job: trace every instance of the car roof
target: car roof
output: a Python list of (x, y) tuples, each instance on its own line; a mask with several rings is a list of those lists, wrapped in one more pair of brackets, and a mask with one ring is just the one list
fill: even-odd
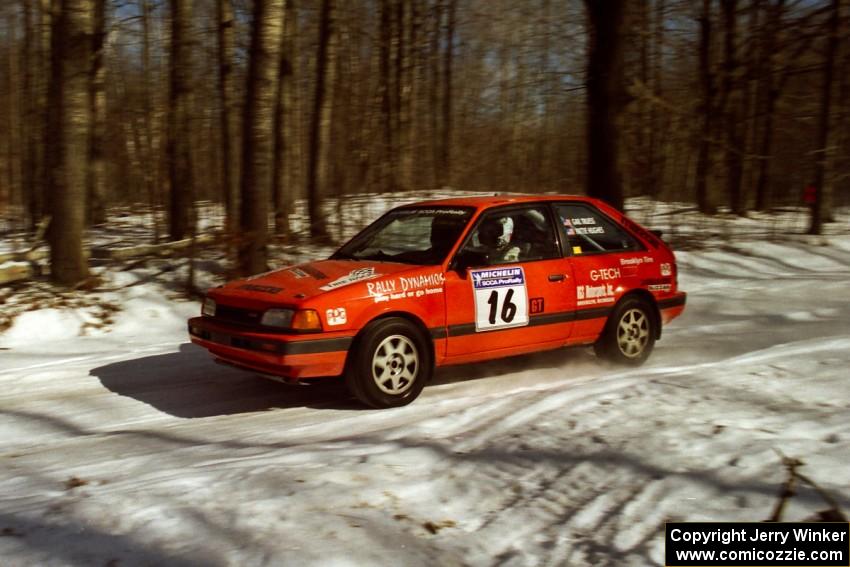
[(404, 206), (470, 206), (480, 210), (501, 205), (570, 200), (587, 202), (606, 208), (610, 208), (597, 199), (579, 195), (560, 194), (556, 195), (501, 194), (470, 196), (440, 199), (416, 202)]

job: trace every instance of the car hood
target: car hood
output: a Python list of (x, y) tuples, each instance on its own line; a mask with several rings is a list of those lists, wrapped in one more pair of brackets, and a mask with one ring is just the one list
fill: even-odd
[[(423, 266), (395, 263), (368, 261), (338, 260), (321, 260), (288, 267), (229, 282), (223, 286), (210, 290), (209, 295), (217, 301), (233, 298), (239, 302), (261, 305), (278, 304), (291, 305), (300, 303), (320, 294), (344, 288), (356, 283), (381, 279), (384, 276), (405, 272), (422, 270)], [(439, 270), (439, 266), (426, 266), (433, 270)]]

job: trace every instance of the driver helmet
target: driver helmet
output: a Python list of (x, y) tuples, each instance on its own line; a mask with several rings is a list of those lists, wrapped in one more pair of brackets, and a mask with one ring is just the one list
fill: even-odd
[(479, 240), (481, 244), (493, 249), (500, 249), (505, 247), (511, 242), (514, 226), (513, 219), (509, 217), (490, 217), (483, 221), (479, 230)]

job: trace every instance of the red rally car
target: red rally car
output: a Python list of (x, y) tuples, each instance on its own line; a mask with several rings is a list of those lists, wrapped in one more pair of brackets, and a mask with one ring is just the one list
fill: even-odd
[(593, 345), (598, 356), (633, 366), (646, 361), (663, 326), (683, 312), (686, 294), (678, 290), (674, 254), (659, 237), (599, 200), (576, 196), (499, 196), (436, 200), (394, 208), (375, 221), (327, 259), (289, 267), (232, 282), (209, 291), (200, 316), (188, 320), (191, 341), (209, 350), (220, 361), (278, 379), (296, 381), (318, 377), (343, 375), (349, 390), (366, 405), (379, 408), (405, 405), (417, 397), (437, 366), (473, 362), (573, 345)]

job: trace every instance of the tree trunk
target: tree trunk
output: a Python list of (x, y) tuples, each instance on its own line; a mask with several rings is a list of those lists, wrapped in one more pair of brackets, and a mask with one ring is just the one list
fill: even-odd
[(441, 36), (442, 8), (443, 4), (442, 0), (435, 0), (432, 7), (429, 49), (429, 72), (427, 84), (428, 92), (428, 105), (430, 154), (431, 170), (430, 184), (434, 187), (440, 186), (441, 178), (439, 167), (440, 150), (439, 145), (439, 90), (441, 79), (440, 66), (441, 68), (440, 47)]
[(274, 139), (272, 185), (274, 208), (275, 230), (277, 234), (287, 236), (290, 230), (289, 218), (294, 182), (292, 171), (294, 167), (294, 153), (291, 147), (296, 141), (294, 123), (296, 117), (293, 108), (296, 93), (293, 72), (293, 63), (295, 59), (294, 37), (295, 27), (295, 15), (294, 0), (287, 0), (286, 4), (278, 72), (278, 93), (274, 115), (273, 135)]
[(769, 187), (770, 168), (772, 161), (772, 149), (775, 108), (779, 93), (774, 76), (775, 71), (773, 62), (776, 45), (776, 34), (781, 23), (784, 0), (779, 0), (776, 4), (768, 3), (767, 9), (766, 24), (763, 29), (761, 64), (760, 68), (761, 72), (759, 80), (762, 84), (759, 90), (764, 105), (762, 121), (758, 147), (757, 151), (758, 163), (755, 186), (756, 197), (755, 206), (756, 210), (764, 210), (770, 207), (772, 203), (772, 197)]
[(824, 65), (818, 126), (814, 185), (816, 192), (815, 200), (811, 205), (811, 216), (808, 234), (821, 234), (824, 218), (828, 218), (829, 214), (825, 207), (825, 203), (828, 199), (827, 193), (828, 187), (826, 180), (826, 168), (829, 161), (829, 148), (831, 108), (835, 60), (839, 42), (839, 32), (840, 0), (832, 0), (826, 42), (826, 51), (824, 59)]
[(623, 32), (625, 9), (625, 0), (585, 0), (588, 15), (590, 35), (590, 50), (587, 71), (587, 91), (588, 113), (587, 133), (588, 147), (587, 192), (590, 196), (601, 199), (617, 209), (623, 209), (623, 192), (619, 164), (620, 116), (625, 98), (623, 64)]
[[(652, 104), (650, 112), (650, 122), (651, 126), (649, 146), (649, 176), (651, 180), (650, 195), (657, 196), (663, 187), (665, 174), (665, 154), (664, 142), (667, 137), (670, 119), (661, 112), (658, 104)], [(663, 82), (664, 52), (665, 5), (664, 0), (656, 0), (654, 30), (653, 53), (653, 75), (652, 79), (654, 96), (658, 100), (663, 100), (665, 95)]]
[(144, 130), (143, 153), (145, 162), (148, 166), (143, 168), (142, 174), (151, 214), (154, 244), (159, 242), (159, 226), (157, 211), (160, 202), (157, 184), (160, 168), (160, 153), (154, 149), (160, 146), (155, 144), (154, 123), (152, 98), (151, 59), (150, 52), (151, 34), (150, 30), (152, 6), (148, 0), (139, 0), (139, 10), (142, 26), (142, 70), (143, 116)]
[(725, 139), (726, 183), (731, 213), (743, 215), (745, 211), (742, 192), (743, 156), (742, 114), (741, 110), (743, 95), (740, 87), (738, 74), (739, 64), (737, 54), (737, 0), (721, 0), (724, 23), (724, 67), (723, 98), (725, 109), (724, 115), (726, 135)]
[(378, 102), (380, 110), (379, 116), (381, 133), (379, 186), (382, 192), (393, 191), (397, 185), (397, 156), (395, 142), (393, 122), (392, 85), (392, 52), (393, 36), (392, 15), (390, 0), (380, 0), (379, 14), (378, 53), (379, 60), (378, 69)]
[(82, 243), (86, 206), (86, 166), (88, 159), (89, 119), (89, 79), (94, 11), (93, 0), (54, 0), (54, 20), (51, 47), (51, 78), (49, 92), (48, 144), (47, 148), (49, 189), (52, 219), (48, 235), (51, 252), (51, 278), (59, 284), (74, 285), (88, 277), (88, 269)]
[(94, 24), (92, 60), (89, 79), (90, 89), (90, 121), (91, 125), (87, 185), (88, 207), (88, 224), (103, 224), (106, 220), (106, 178), (106, 164), (104, 150), (106, 123), (106, 100), (104, 54), (105, 38), (105, 0), (92, 0), (94, 4)]
[(171, 40), (169, 78), (170, 85), (169, 94), (167, 157), (170, 184), (169, 221), (169, 235), (172, 240), (180, 240), (194, 233), (194, 216), (193, 212), (194, 192), (191, 139), (192, 69), (191, 12), (192, 0), (170, 0), (171, 12)]
[(756, 185), (756, 201), (755, 208), (758, 210), (763, 210), (769, 207), (772, 201), (772, 195), (769, 189), (770, 171), (772, 160), (771, 156), (773, 139), (775, 106), (778, 95), (772, 88), (766, 95), (766, 99), (759, 151), (759, 162), (758, 175)]
[(442, 123), (439, 164), (438, 165), (438, 185), (442, 187), (453, 183), (452, 171), (453, 139), (453, 83), (454, 49), (456, 22), (457, 0), (446, 0), (447, 4), (445, 8), (447, 21), (446, 26), (446, 41), (444, 54), (443, 69)]
[(709, 180), (712, 168), (712, 143), (715, 126), (714, 117), (716, 86), (711, 61), (712, 25), (712, 17), (711, 0), (703, 0), (702, 11), (699, 22), (700, 26), (699, 69), (702, 98), (701, 107), (701, 123), (696, 170), (696, 199), (699, 210), (706, 214), (714, 214), (715, 210), (710, 194)]
[[(5, 167), (7, 176), (6, 180), (0, 180), (0, 206), (13, 195), (18, 193), (21, 186), (21, 168), (23, 164), (23, 143), (25, 132), (21, 118), (22, 111), (21, 90), (18, 81), (20, 73), (21, 59), (18, 49), (18, 16), (16, 8), (6, 11), (6, 23), (8, 42), (5, 49), (6, 61), (5, 75), (7, 107), (3, 109), (6, 116), (6, 131), (3, 136), (6, 147), (6, 160)], [(3, 187), (7, 189), (4, 197)]]
[(319, 34), (315, 92), (313, 102), (313, 112), (310, 129), (310, 141), (307, 184), (310, 225), (310, 234), (316, 241), (327, 243), (329, 239), (326, 220), (321, 210), (331, 170), (330, 155), (330, 136), (332, 123), (333, 89), (335, 79), (336, 59), (334, 11), (333, 0), (322, 0), (319, 24)]
[(254, 3), (250, 52), (243, 120), (243, 148), (241, 170), (241, 240), (239, 246), (239, 268), (242, 275), (255, 274), (267, 270), (267, 250), (269, 205), (271, 198), (273, 134), (274, 110), (277, 97), (277, 84), (281, 39), (283, 32), (284, 0), (268, 0)]
[(758, 78), (762, 76), (763, 58), (763, 46), (764, 34), (759, 31), (764, 28), (766, 23), (762, 17), (763, 7), (763, 0), (751, 0), (749, 7), (749, 15), (747, 35), (748, 47), (746, 51), (746, 75), (744, 83), (746, 87), (743, 107), (744, 117), (744, 167), (742, 189), (746, 206), (748, 192), (755, 187), (756, 162), (753, 157), (757, 154), (757, 147), (759, 143), (759, 136), (762, 119), (759, 114), (759, 104), (762, 98), (762, 91), (763, 83)]
[(221, 168), (226, 217), (226, 231), (232, 237), (237, 233), (239, 222), (239, 188), (237, 182), (236, 161), (233, 140), (237, 130), (237, 103), (234, 91), (233, 67), (235, 23), (232, 0), (217, 0), (218, 50), (220, 126), (221, 130)]
[(43, 90), (45, 86), (41, 56), (39, 52), (38, 9), (33, 0), (21, 0), (24, 19), (23, 119), (25, 127), (23, 143), (22, 169), (22, 198), (29, 205), (30, 224), (33, 228), (40, 220), (34, 216), (41, 214), (43, 187), (39, 176), (42, 169), (43, 116), (38, 103), (44, 96)]
[(411, 0), (402, 0), (398, 3), (399, 19), (399, 36), (400, 40), (398, 58), (397, 84), (399, 105), (399, 134), (400, 166), (399, 173), (400, 189), (406, 191), (412, 189), (413, 171), (412, 104), (414, 93), (412, 54), (414, 49), (413, 22), (413, 6)]

